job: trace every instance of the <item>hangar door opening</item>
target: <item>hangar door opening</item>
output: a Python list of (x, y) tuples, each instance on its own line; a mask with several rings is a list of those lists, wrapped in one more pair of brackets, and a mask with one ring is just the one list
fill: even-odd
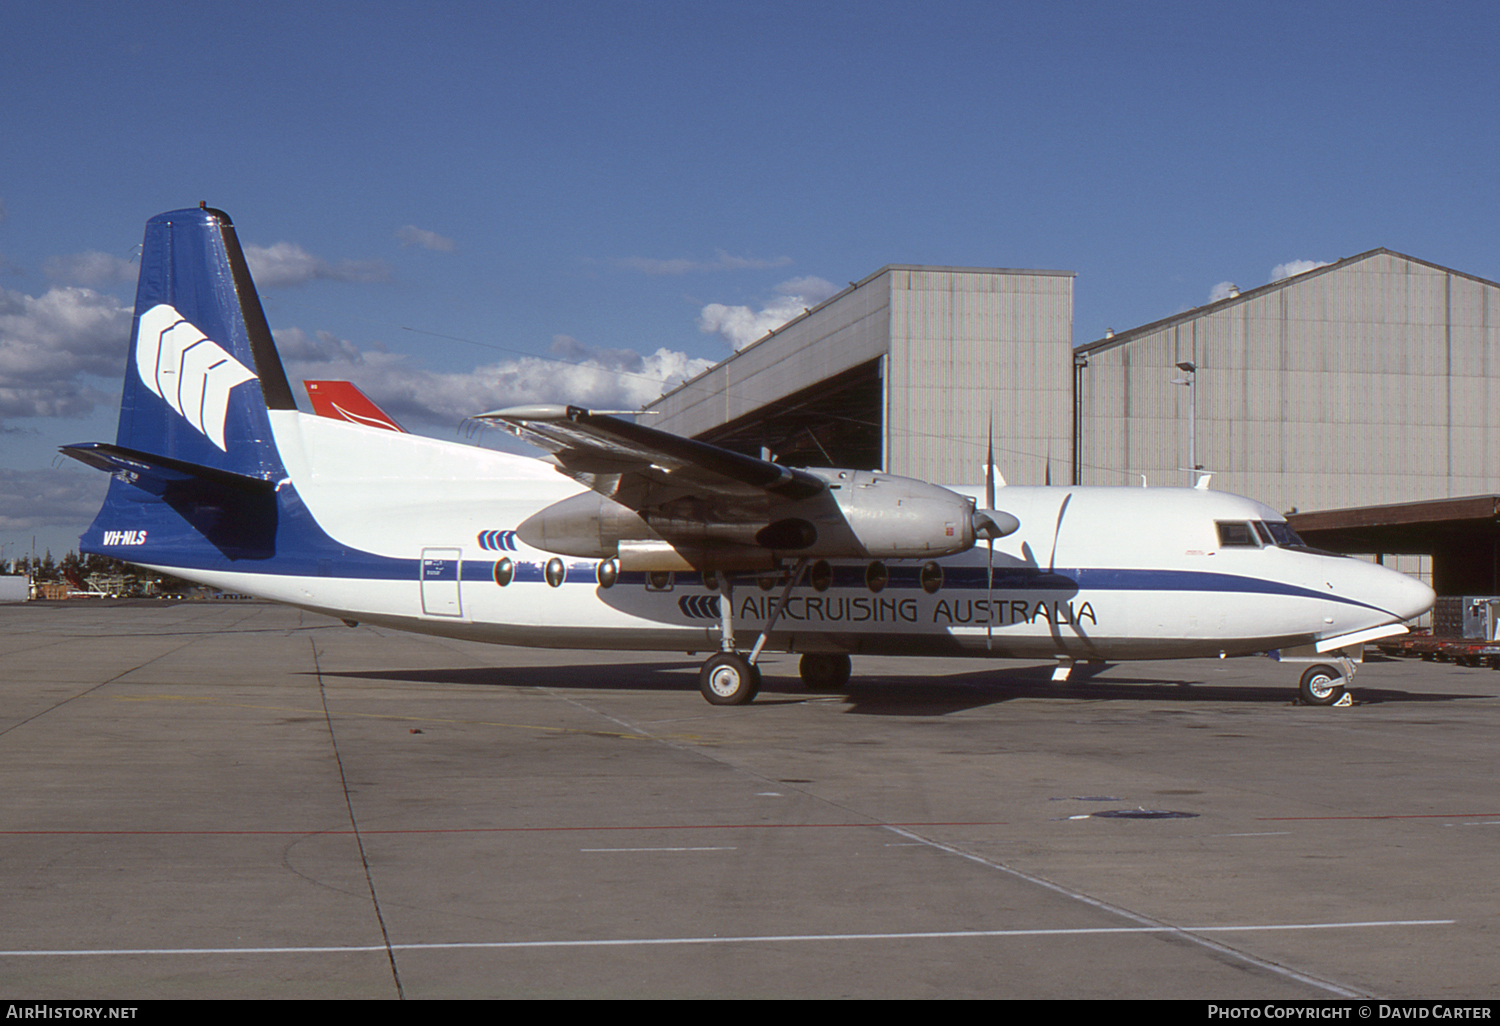
[(697, 436), (700, 440), (756, 457), (766, 448), (778, 462), (794, 467), (834, 467), (868, 470), (881, 469), (883, 463), (885, 404), (879, 359), (871, 360), (759, 408), (749, 414)]

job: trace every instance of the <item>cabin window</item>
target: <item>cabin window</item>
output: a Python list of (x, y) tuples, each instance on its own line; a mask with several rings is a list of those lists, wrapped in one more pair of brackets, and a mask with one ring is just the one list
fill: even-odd
[(1259, 547), (1256, 535), (1249, 522), (1238, 522), (1220, 521), (1216, 523), (1221, 547)]
[(936, 562), (930, 561), (922, 565), (920, 572), (920, 583), (925, 593), (934, 594), (942, 587), (943, 579), (942, 567)]
[(867, 567), (865, 577), (867, 588), (873, 593), (877, 593), (883, 590), (889, 579), (889, 572), (882, 561), (873, 561)]
[(499, 587), (504, 587), (510, 584), (514, 578), (514, 564), (510, 558), (502, 558), (496, 562), (494, 569), (494, 581)]
[(617, 560), (611, 559), (600, 562), (596, 569), (596, 579), (599, 586), (606, 589), (612, 587), (618, 579), (619, 569)]
[(547, 584), (554, 588), (559, 587), (566, 580), (566, 566), (560, 558), (554, 557), (545, 564), (544, 574)]
[(649, 571), (646, 576), (646, 590), (651, 591), (672, 591), (674, 584), (674, 574), (670, 571)]
[(833, 570), (830, 564), (825, 560), (819, 560), (810, 568), (810, 582), (816, 591), (825, 591), (831, 586), (833, 579)]

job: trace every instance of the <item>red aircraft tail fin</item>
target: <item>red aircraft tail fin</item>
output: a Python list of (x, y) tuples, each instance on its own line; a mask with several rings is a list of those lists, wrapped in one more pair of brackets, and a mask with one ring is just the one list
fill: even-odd
[(404, 429), (349, 381), (320, 381), (306, 380), (304, 384), (316, 415), (363, 425), (404, 433)]

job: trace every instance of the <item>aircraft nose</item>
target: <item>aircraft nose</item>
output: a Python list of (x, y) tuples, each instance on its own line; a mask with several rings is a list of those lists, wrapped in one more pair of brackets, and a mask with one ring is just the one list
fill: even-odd
[(1401, 620), (1410, 620), (1423, 614), (1431, 608), (1435, 600), (1434, 590), (1415, 577), (1375, 564), (1350, 560), (1346, 565), (1357, 572), (1355, 578), (1349, 581), (1351, 595), (1364, 590), (1366, 602)]
[(1410, 620), (1422, 615), (1432, 608), (1436, 596), (1433, 589), (1421, 581), (1406, 574), (1395, 571), (1386, 571), (1393, 578), (1386, 586), (1388, 593), (1386, 608), (1404, 620)]

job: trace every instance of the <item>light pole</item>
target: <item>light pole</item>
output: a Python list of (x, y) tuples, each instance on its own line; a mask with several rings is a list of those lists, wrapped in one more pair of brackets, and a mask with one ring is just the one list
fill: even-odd
[(1177, 368), (1186, 373), (1189, 377), (1173, 379), (1171, 383), (1187, 387), (1190, 395), (1189, 452), (1189, 468), (1192, 475), (1191, 483), (1196, 486), (1199, 472), (1203, 469), (1196, 459), (1196, 365), (1189, 360), (1176, 363)]

